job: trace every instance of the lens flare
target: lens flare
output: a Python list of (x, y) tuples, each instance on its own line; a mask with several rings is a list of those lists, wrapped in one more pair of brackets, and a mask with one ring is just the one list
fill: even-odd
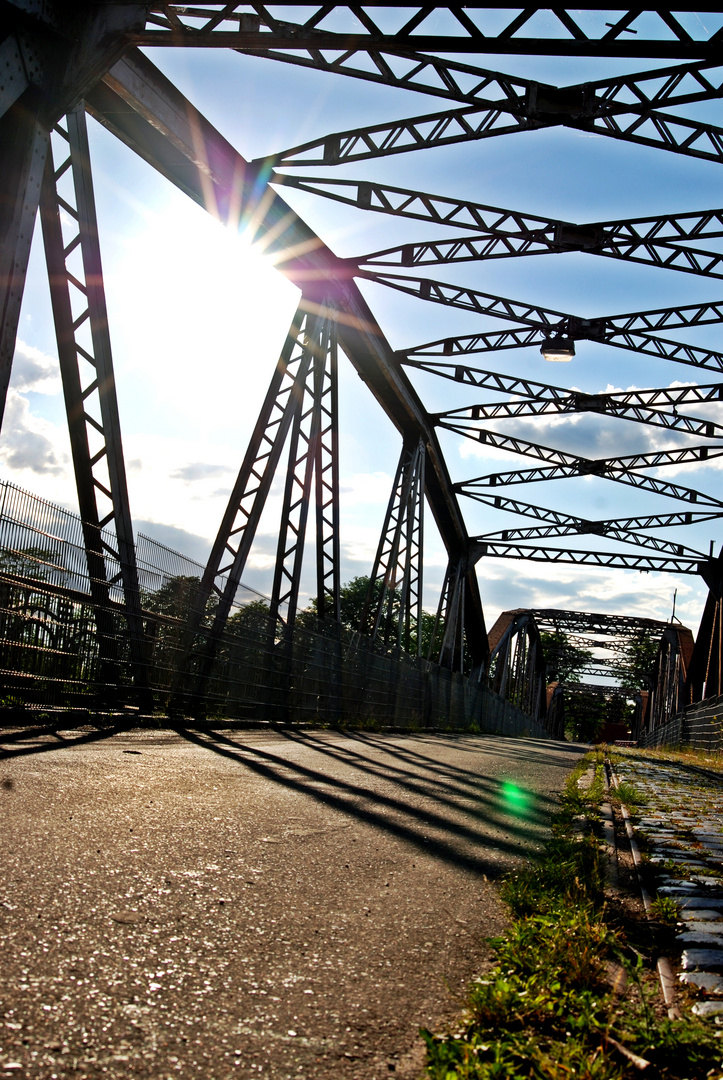
[(530, 800), (530, 795), (528, 792), (509, 781), (504, 781), (501, 786), (501, 795), (504, 806), (506, 810), (518, 815), (524, 815)]

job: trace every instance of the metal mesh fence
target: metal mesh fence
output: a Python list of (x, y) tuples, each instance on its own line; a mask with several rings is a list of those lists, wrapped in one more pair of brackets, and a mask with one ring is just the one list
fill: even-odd
[[(303, 723), (376, 727), (459, 729), (543, 736), (543, 729), (511, 703), (466, 678), (404, 653), (393, 657), (376, 650), (371, 641), (337, 626), (300, 618), (291, 641), (278, 641), (270, 631), (267, 606), (260, 594), (242, 585), (222, 640), (210, 651), (211, 604), (193, 643), (184, 639), (185, 622), (204, 567), (141, 533), (137, 545), (138, 576), (143, 617), (142, 668), (155, 713), (182, 720), (185, 715), (232, 721)], [(138, 712), (138, 690), (131, 676), (130, 642), (120, 585), (111, 586), (103, 610), (92, 600), (80, 518), (5, 482), (0, 488), (0, 722), (44, 712), (76, 717)], [(114, 537), (104, 537), (112, 548)]]
[(723, 750), (723, 696), (716, 696), (687, 707), (664, 723), (653, 728), (642, 732), (639, 738), (639, 745), (647, 747), (667, 747), (688, 746), (715, 751)]

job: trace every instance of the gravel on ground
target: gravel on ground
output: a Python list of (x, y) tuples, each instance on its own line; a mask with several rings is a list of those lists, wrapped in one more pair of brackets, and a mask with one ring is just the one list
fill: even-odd
[(465, 985), (490, 962), (485, 939), (502, 931), (507, 917), (497, 895), (500, 877), (541, 848), (557, 792), (585, 748), (557, 742), (480, 736), (390, 735), (304, 731), (128, 731), (111, 735), (90, 730), (0, 740), (1, 865), (0, 890), (0, 1072), (35, 1079), (255, 1077), (357, 1080), (419, 1076), (424, 1065), (419, 1025), (437, 1029), (454, 1020)]

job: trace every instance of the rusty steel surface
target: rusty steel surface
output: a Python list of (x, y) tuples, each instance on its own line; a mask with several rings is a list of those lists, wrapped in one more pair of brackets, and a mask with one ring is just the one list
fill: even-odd
[(0, 1064), (27, 1078), (299, 1076), (345, 1080), (418, 1075), (423, 1062), (417, 1027), (442, 1024), (459, 1008), (459, 993), (490, 957), (484, 939), (502, 930), (506, 917), (498, 895), (499, 877), (541, 845), (557, 791), (584, 748), (550, 741), (298, 731), (293, 734), (222, 731), (211, 733), (130, 732), (116, 735), (70, 732), (17, 742), (4, 733), (0, 774), (3, 821), (0, 915), (4, 943)]

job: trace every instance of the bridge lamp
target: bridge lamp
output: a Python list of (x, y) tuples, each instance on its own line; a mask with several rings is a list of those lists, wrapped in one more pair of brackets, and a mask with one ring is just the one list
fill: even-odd
[(570, 362), (575, 356), (574, 340), (568, 337), (556, 336), (543, 342), (540, 350), (543, 357), (546, 361), (555, 362)]

